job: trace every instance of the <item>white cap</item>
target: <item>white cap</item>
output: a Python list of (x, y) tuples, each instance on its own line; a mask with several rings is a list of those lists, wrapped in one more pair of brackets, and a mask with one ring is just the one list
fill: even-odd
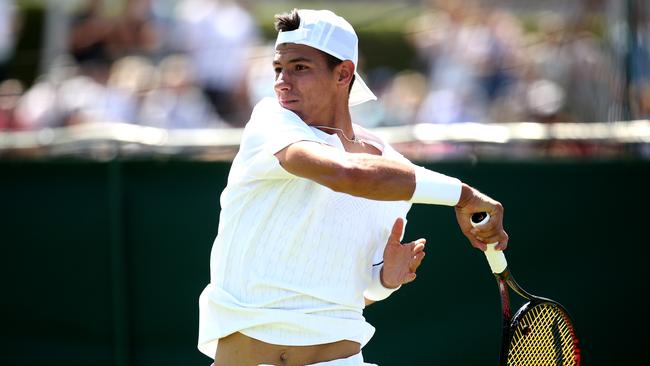
[(377, 98), (367, 86), (356, 70), (358, 65), (358, 38), (352, 26), (343, 18), (328, 10), (315, 10), (299, 9), (298, 13), (300, 20), (299, 28), (291, 31), (279, 32), (275, 46), (285, 43), (292, 43), (306, 45), (315, 48), (331, 55), (341, 60), (351, 60), (355, 66), (355, 80), (349, 95), (349, 106), (354, 106)]

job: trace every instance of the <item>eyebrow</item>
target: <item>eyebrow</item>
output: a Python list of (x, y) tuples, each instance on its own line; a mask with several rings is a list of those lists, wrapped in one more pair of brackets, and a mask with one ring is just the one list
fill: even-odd
[[(294, 58), (288, 61), (289, 65), (291, 63), (306, 62), (310, 62), (308, 63), (314, 62), (310, 59), (305, 57), (296, 57), (298, 58)], [(277, 65), (281, 64), (278, 60), (274, 60), (273, 63), (273, 65)]]

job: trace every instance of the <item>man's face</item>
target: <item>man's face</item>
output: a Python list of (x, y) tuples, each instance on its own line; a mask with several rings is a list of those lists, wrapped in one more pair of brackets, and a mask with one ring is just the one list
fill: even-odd
[(314, 122), (323, 123), (333, 118), (333, 105), (335, 100), (336, 86), (336, 73), (329, 69), (326, 61), (326, 57), (321, 51), (308, 46), (288, 43), (277, 46), (273, 63), (275, 74), (275, 92), (281, 106), (296, 113), (306, 122)]

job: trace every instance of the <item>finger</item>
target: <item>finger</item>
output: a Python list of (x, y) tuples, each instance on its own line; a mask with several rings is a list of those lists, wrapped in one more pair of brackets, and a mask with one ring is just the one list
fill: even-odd
[(415, 254), (420, 252), (424, 250), (426, 242), (426, 240), (424, 239), (419, 239), (411, 243), (414, 245), (413, 250), (412, 252)]
[(491, 219), (486, 223), (482, 224), (472, 228), (471, 233), (478, 235), (493, 232), (497, 230), (498, 224), (496, 220)]
[(457, 221), (462, 232), (467, 233), (471, 231), (473, 227), (472, 228), (471, 221), (471, 214), (461, 212), (457, 209), (456, 214)]
[(410, 271), (412, 272), (416, 272), (418, 267), (420, 266), (426, 254), (424, 253), (426, 252), (421, 252), (414, 256), (414, 257), (412, 262), (409, 267)]
[(487, 236), (478, 236), (477, 239), (485, 243), (500, 243), (503, 239), (504, 238), (502, 234), (500, 233), (496, 233), (498, 234)]
[(403, 282), (404, 284), (409, 283), (413, 281), (414, 281), (417, 276), (415, 273), (407, 273)]
[(503, 230), (501, 238), (498, 245), (495, 248), (495, 249), (500, 250), (504, 250), (508, 247), (508, 243), (509, 239), (508, 234), (504, 231)]
[(508, 237), (507, 233), (505, 231), (501, 230), (491, 235), (478, 235), (476, 236), (477, 240), (478, 240), (485, 243), (507, 243)]
[(391, 233), (389, 237), (389, 243), (393, 242), (400, 243), (401, 238), (402, 238), (404, 227), (404, 222), (402, 218), (397, 218), (392, 228)]
[(483, 242), (471, 237), (468, 237), (469, 240), (472, 246), (480, 250), (484, 251), (488, 248), (487, 247), (486, 243)]
[(502, 222), (504, 212), (504, 208), (500, 202), (494, 201), (491, 207), (488, 211), (488, 212), (492, 218), (493, 217), (495, 222)]

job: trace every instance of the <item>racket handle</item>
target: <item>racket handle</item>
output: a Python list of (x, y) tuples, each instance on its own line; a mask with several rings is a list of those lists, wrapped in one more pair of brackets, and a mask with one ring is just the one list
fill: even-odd
[[(504, 251), (496, 250), (495, 248), (498, 242), (487, 244), (487, 247), (484, 253), (491, 269), (494, 274), (499, 274), (505, 271), (507, 267), (507, 261), (503, 252)], [(470, 221), (473, 227), (476, 227), (487, 223), (490, 219), (490, 215), (486, 212), (482, 212), (473, 214)]]

